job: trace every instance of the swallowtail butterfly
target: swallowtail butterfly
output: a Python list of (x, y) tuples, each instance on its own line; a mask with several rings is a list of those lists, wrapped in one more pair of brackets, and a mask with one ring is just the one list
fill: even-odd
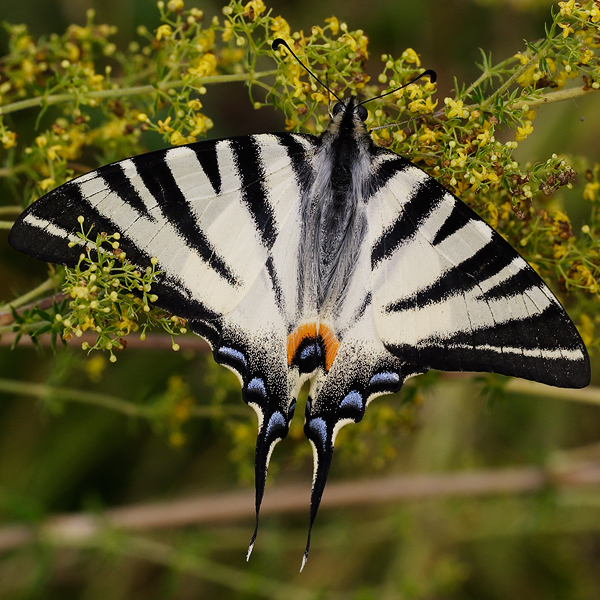
[(200, 142), (145, 154), (105, 166), (66, 183), (32, 204), (15, 222), (8, 241), (15, 248), (39, 259), (75, 267), (81, 252), (79, 215), (98, 232), (120, 232), (120, 244), (130, 261), (144, 269), (155, 256), (160, 273), (153, 288), (159, 306), (188, 320), (190, 329), (210, 342), (215, 360), (235, 372), (241, 382), (243, 398), (259, 415), (255, 463), (257, 525), (270, 456), (276, 443), (286, 436), (301, 385), (311, 380), (303, 430), (315, 449), (309, 533), (303, 566), (308, 553), (310, 533), (325, 486), (337, 433), (343, 425), (360, 421), (369, 402), (378, 395), (398, 392), (407, 378), (434, 369), (449, 371), (487, 371), (520, 377), (555, 386), (581, 388), (590, 382), (589, 358), (579, 334), (559, 302), (537, 274), (505, 240), (444, 187), (405, 158), (374, 144), (365, 126), (366, 110), (352, 98), (335, 106), (329, 127), (319, 136), (285, 133), (263, 134)]

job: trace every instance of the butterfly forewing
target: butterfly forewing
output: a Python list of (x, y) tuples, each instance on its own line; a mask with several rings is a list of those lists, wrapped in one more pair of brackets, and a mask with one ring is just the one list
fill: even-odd
[(371, 228), (374, 306), (377, 329), (387, 348), (402, 360), (425, 369), (489, 371), (522, 377), (563, 387), (583, 387), (589, 383), (589, 364), (585, 348), (576, 329), (552, 293), (535, 272), (506, 241), (479, 218), (475, 213), (429, 176), (410, 163), (399, 163), (391, 157), (388, 166), (396, 165), (397, 171), (369, 202), (369, 221)]

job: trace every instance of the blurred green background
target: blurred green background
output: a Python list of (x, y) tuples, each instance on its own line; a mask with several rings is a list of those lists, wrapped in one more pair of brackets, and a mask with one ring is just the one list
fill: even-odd
[[(580, 467), (593, 474), (600, 455), (600, 409), (565, 390), (553, 398), (507, 391), (490, 399), (478, 381), (431, 376), (415, 407), (404, 402), (406, 394), (381, 398), (371, 408), (377, 415), (340, 436), (329, 484), (373, 478), (373, 488), (386, 489), (386, 478), (415, 474), (482, 473), (483, 493), (459, 493), (450, 479), (448, 496), (438, 490), (412, 501), (373, 502), (367, 496), (355, 506), (326, 507), (327, 493), (314, 529), (311, 556), (303, 574), (298, 573), (307, 528), (312, 456), (298, 421), (291, 435), (275, 451), (267, 494), (298, 484), (304, 506), (277, 513), (264, 511), (254, 554), (246, 565), (245, 552), (254, 526), (251, 514), (236, 519), (233, 511), (216, 523), (124, 531), (101, 528), (100, 536), (62, 538), (50, 534), (48, 518), (65, 513), (102, 514), (102, 509), (252, 489), (253, 455), (248, 423), (255, 423), (254, 413), (241, 402), (237, 380), (194, 345), (180, 352), (128, 349), (114, 365), (76, 349), (38, 352), (24, 344), (12, 352), (4, 339), (0, 348), (0, 379), (47, 385), (0, 393), (0, 598), (45, 599), (331, 598), (374, 599), (595, 599), (600, 597), (600, 487), (572, 485)], [(451, 93), (455, 81), (468, 83), (476, 78), (481, 48), (499, 60), (523, 49), (523, 39), (534, 40), (542, 36), (553, 2), (524, 0), (492, 1), (323, 0), (319, 2), (273, 0), (267, 3), (296, 29), (308, 29), (333, 14), (370, 36), (370, 61), (376, 66), (383, 52), (398, 56), (408, 46), (420, 53), (423, 66), (438, 71), (440, 100)], [(34, 37), (64, 30), (71, 22), (84, 23), (86, 8), (96, 9), (96, 21), (118, 25), (117, 44), (126, 46), (141, 23), (153, 31), (159, 23), (155, 1), (0, 0), (0, 20), (26, 23)], [(600, 161), (598, 97), (541, 108), (534, 135), (519, 145), (520, 160), (545, 160), (554, 152)], [(211, 418), (195, 416), (183, 425), (185, 443), (177, 445), (166, 423), (162, 428), (103, 407), (61, 399), (48, 386), (109, 395), (137, 402), (167, 402), (184, 387), (200, 406), (215, 407)], [(241, 84), (211, 88), (205, 98), (205, 111), (215, 123), (213, 137), (283, 129), (283, 116), (267, 109), (254, 111)], [(0, 234), (0, 299), (7, 301), (45, 279), (46, 267), (14, 252)], [(524, 478), (519, 491), (492, 494), (503, 468), (516, 467)], [(571, 215), (585, 217), (580, 186), (564, 196)], [(186, 7), (199, 6), (209, 18), (219, 14), (224, 2), (187, 0)], [(543, 468), (557, 477), (547, 485), (535, 485)], [(252, 498), (245, 497), (241, 510), (252, 508)], [(1, 33), (0, 48), (6, 51), (6, 37)]]

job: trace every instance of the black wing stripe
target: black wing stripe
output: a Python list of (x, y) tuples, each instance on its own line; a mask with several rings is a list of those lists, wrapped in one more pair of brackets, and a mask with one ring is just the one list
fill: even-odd
[[(302, 192), (308, 191), (312, 185), (314, 174), (311, 164), (307, 156), (307, 151), (305, 147), (300, 141), (300, 136), (289, 135), (285, 134), (274, 134), (278, 139), (282, 147), (284, 147), (290, 160), (297, 182)], [(315, 138), (303, 138), (312, 142)]]
[(417, 183), (413, 189), (413, 193), (403, 206), (399, 217), (392, 226), (387, 229), (373, 245), (371, 256), (371, 264), (373, 269), (384, 259), (392, 254), (402, 244), (415, 235), (417, 229), (430, 213), (435, 210), (444, 196), (445, 192), (434, 179), (428, 177), (424, 180)]
[(197, 158), (205, 174), (209, 180), (216, 195), (221, 194), (222, 181), (218, 162), (216, 146), (219, 140), (207, 140), (196, 144), (192, 144), (188, 147), (194, 151)]
[(259, 146), (255, 139), (251, 136), (230, 139), (229, 143), (234, 155), (234, 160), (241, 183), (242, 200), (247, 206), (259, 233), (264, 247), (270, 249), (274, 244), (277, 234), (275, 220), (265, 184), (266, 177)]
[[(445, 272), (430, 286), (408, 297), (391, 304), (384, 309), (388, 312), (404, 311), (423, 307), (433, 303), (440, 302), (458, 293), (468, 292), (477, 287), (483, 286), (485, 290), (476, 298), (484, 301), (507, 297), (523, 292), (528, 289), (539, 285), (539, 281), (536, 275), (531, 273), (524, 261), (516, 260), (512, 252), (501, 252), (498, 247), (499, 243), (505, 244), (504, 240), (494, 234), (491, 241), (477, 251), (469, 258)], [(510, 275), (507, 273), (505, 278), (498, 282), (494, 281), (498, 274), (511, 266), (517, 272)], [(489, 282), (488, 286), (484, 285)]]
[(409, 167), (413, 167), (411, 162), (404, 158), (394, 154), (392, 159), (388, 152), (382, 152), (380, 148), (376, 148), (373, 156), (376, 169), (367, 183), (366, 187), (367, 193), (367, 197), (370, 198), (387, 185), (390, 180), (399, 173), (405, 170)]
[(451, 212), (442, 226), (438, 231), (432, 241), (433, 246), (439, 244), (465, 226), (472, 218), (457, 201), (453, 199), (454, 204)]
[(284, 297), (280, 282), (278, 277), (272, 256), (270, 254), (266, 262), (266, 268), (274, 293), (277, 305), (282, 313), (282, 315), (285, 311)]
[[(589, 383), (589, 361), (579, 338), (571, 322), (554, 302), (541, 313), (520, 321), (509, 321), (469, 332), (461, 332), (442, 340), (434, 336), (420, 341), (418, 346), (403, 344), (386, 344), (388, 350), (406, 362), (424, 367), (449, 371), (488, 371), (531, 379), (544, 383), (561, 387), (583, 387)], [(548, 328), (548, 322), (554, 323), (554, 327)]]
[(131, 159), (138, 169), (139, 174), (144, 184), (156, 201), (162, 213), (185, 243), (191, 248), (225, 280), (233, 286), (239, 285), (238, 280), (224, 260), (216, 252), (200, 227), (190, 204), (178, 185), (169, 167), (168, 162), (163, 155), (152, 155), (150, 159), (154, 162), (149, 164), (149, 156), (142, 156)]
[(107, 188), (113, 193), (117, 195), (140, 215), (151, 221), (155, 222), (155, 218), (151, 214), (139, 193), (134, 186), (130, 178), (125, 172), (122, 163), (115, 163), (99, 169), (98, 175), (101, 175)]

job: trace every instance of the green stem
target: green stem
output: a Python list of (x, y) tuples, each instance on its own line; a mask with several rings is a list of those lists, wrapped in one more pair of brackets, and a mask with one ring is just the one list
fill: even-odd
[(543, 57), (546, 51), (546, 47), (549, 45), (547, 40), (543, 45), (542, 49), (536, 54), (526, 63), (523, 65), (499, 88), (488, 99), (481, 103), (481, 110), (485, 112), (491, 105), (492, 107), (496, 98), (500, 96), (505, 92), (517, 81), (520, 76), (530, 68), (532, 64), (536, 63), (539, 59)]
[(55, 282), (53, 278), (48, 278), (44, 282), (28, 292), (24, 294), (10, 303), (13, 308), (17, 308), (23, 306), (42, 294), (55, 288)]
[(12, 228), (13, 222), (11, 221), (0, 221), (0, 229), (9, 230)]
[(509, 107), (512, 109), (519, 109), (526, 105), (530, 108), (534, 108), (546, 104), (568, 100), (574, 99), (580, 97), (590, 94), (594, 92), (598, 92), (598, 90), (591, 88), (586, 90), (581, 87), (576, 87), (574, 88), (566, 89), (550, 92), (532, 100), (521, 100), (514, 103)]
[(11, 167), (4, 167), (0, 168), (0, 177), (4, 178), (9, 177), (14, 174), (25, 171), (27, 168), (27, 166), (23, 164), (19, 164)]
[(150, 410), (145, 406), (140, 406), (124, 400), (108, 395), (89, 392), (77, 389), (57, 388), (43, 384), (29, 383), (20, 381), (5, 379), (0, 379), (0, 391), (13, 394), (40, 397), (51, 397), (58, 400), (77, 402), (85, 404), (89, 404), (111, 409), (125, 414), (129, 416), (149, 416)]
[[(42, 398), (48, 397), (67, 402), (76, 402), (101, 407), (119, 412), (131, 417), (140, 417), (149, 419), (157, 416), (157, 411), (155, 407), (146, 405), (141, 405), (110, 395), (84, 391), (79, 389), (53, 387), (45, 384), (39, 384), (0, 378), (0, 392)], [(205, 418), (221, 417), (232, 414), (248, 415), (243, 405), (238, 406), (234, 405), (230, 406), (199, 406), (192, 409), (191, 413), (194, 417)]]
[[(11, 215), (13, 214), (18, 216), (22, 211), (24, 209), (20, 206), (16, 205), (11, 205), (13, 206), (4, 206), (0, 207), (0, 215)], [(0, 177), (2, 176), (0, 172)], [(1, 169), (0, 169), (1, 172), (3, 170)]]
[(0, 108), (0, 116), (33, 107), (46, 106), (72, 101), (97, 100), (120, 97), (148, 94), (193, 84), (197, 86), (218, 83), (246, 81), (254, 81), (254, 79), (275, 75), (277, 71), (271, 70), (255, 73), (248, 73), (210, 76), (194, 80), (186, 79), (170, 82), (161, 82), (156, 85), (146, 85), (94, 91), (83, 94), (67, 93), (36, 97), (14, 102)]

